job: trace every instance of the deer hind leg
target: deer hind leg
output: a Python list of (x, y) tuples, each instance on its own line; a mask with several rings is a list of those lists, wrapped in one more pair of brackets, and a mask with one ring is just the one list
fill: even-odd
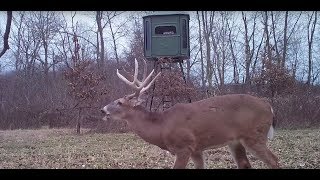
[(194, 152), (191, 154), (191, 158), (195, 165), (195, 168), (198, 169), (204, 169), (204, 168), (203, 152), (201, 151), (197, 151), (199, 152)]
[(187, 149), (180, 150), (180, 151), (175, 153), (176, 155), (176, 157), (173, 169), (185, 169), (189, 161), (190, 155), (191, 157), (191, 152), (190, 150), (186, 148)]
[(250, 169), (251, 167), (251, 165), (247, 157), (245, 147), (238, 142), (234, 142), (228, 145), (230, 151), (233, 158), (233, 159), (237, 165), (238, 169)]
[(265, 163), (269, 168), (276, 169), (280, 168), (280, 167), (277, 156), (272, 153), (268, 148), (266, 143), (266, 139), (265, 141), (259, 141), (251, 139), (247, 139), (243, 141), (243, 144), (250, 153), (251, 153)]

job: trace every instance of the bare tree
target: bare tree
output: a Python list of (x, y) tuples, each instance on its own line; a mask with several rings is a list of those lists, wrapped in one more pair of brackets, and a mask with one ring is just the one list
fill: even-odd
[(204, 65), (203, 50), (202, 35), (201, 26), (201, 22), (199, 14), (199, 11), (197, 11), (198, 28), (199, 40), (200, 54), (201, 70), (201, 82), (203, 89), (206, 85), (205, 77), (204, 74)]
[(103, 77), (93, 71), (92, 65), (92, 61), (81, 59), (80, 54), (80, 50), (81, 48), (79, 43), (78, 38), (75, 33), (73, 39), (74, 45), (72, 58), (73, 64), (72, 62), (72, 67), (67, 70), (65, 74), (65, 77), (68, 82), (69, 88), (69, 93), (73, 98), (76, 101), (72, 108), (72, 109), (76, 109), (78, 113), (76, 127), (76, 133), (80, 134), (81, 125), (84, 113), (86, 108), (92, 108), (92, 103), (101, 95), (106, 93), (105, 88), (97, 88), (99, 84)]
[(7, 50), (10, 49), (8, 40), (9, 40), (10, 31), (11, 27), (12, 17), (12, 11), (7, 11), (7, 16), (6, 27), (5, 32), (3, 38), (3, 48), (1, 52), (0, 53), (0, 58), (4, 55)]
[(283, 45), (283, 54), (281, 60), (280, 66), (283, 68), (284, 68), (286, 60), (287, 51), (288, 41), (287, 35), (288, 17), (288, 11), (285, 12), (285, 17), (284, 30)]
[(228, 27), (227, 29), (229, 18), (229, 14), (226, 12), (220, 12), (219, 15), (219, 21), (211, 34), (211, 38), (213, 46), (213, 51), (214, 53), (213, 58), (213, 62), (215, 69), (214, 71), (217, 84), (220, 92), (224, 93), (225, 75), (226, 64), (230, 54), (229, 52), (228, 45), (229, 41), (227, 40), (228, 36), (227, 31), (228, 33)]
[[(104, 39), (103, 32), (104, 26), (102, 24), (103, 15), (103, 11), (96, 11), (96, 20), (98, 28), (97, 39), (97, 44), (99, 47), (97, 48), (98, 60), (99, 67), (102, 69), (104, 68), (105, 60), (105, 56), (104, 58), (105, 52)], [(100, 38), (100, 44), (98, 40), (98, 39), (98, 35)], [(100, 51), (99, 49), (100, 46)], [(99, 32), (99, 36), (98, 34)]]
[(265, 61), (272, 61), (272, 56), (270, 40), (269, 27), (268, 19), (269, 15), (267, 11), (266, 10), (263, 14), (263, 18), (264, 17), (262, 22), (264, 26), (264, 36), (266, 37), (265, 46), (265, 56), (268, 58), (263, 58), (262, 66), (262, 70), (264, 70), (266, 63)]
[[(289, 43), (291, 40), (294, 34), (298, 32), (297, 31), (299, 28), (298, 23), (302, 14), (302, 12), (300, 12), (293, 25), (290, 32), (289, 25), (290, 24), (289, 17), (289, 13), (286, 12), (285, 21), (284, 31), (283, 50), (283, 55), (281, 65), (282, 68), (284, 68), (287, 60), (288, 55), (287, 57), (288, 52), (287, 52), (289, 47)], [(287, 21), (289, 22), (286, 22)]]
[[(283, 12), (276, 12), (274, 15), (274, 12), (271, 12), (271, 27), (273, 39), (273, 48), (276, 54), (275, 53), (275, 58), (278, 66), (285, 69), (285, 65), (287, 57), (289, 43), (293, 33), (296, 29), (297, 22), (299, 21), (301, 15), (301, 11), (299, 14), (293, 25), (290, 30), (290, 19), (294, 19), (293, 18), (289, 18), (289, 13), (287, 10), (284, 14), (283, 31), (279, 31), (278, 33), (277, 28), (278, 27), (282, 26), (282, 21), (280, 21), (282, 16)], [(282, 33), (283, 32), (283, 39), (281, 43), (281, 40)]]
[(232, 56), (233, 75), (233, 79), (234, 83), (238, 84), (239, 82), (239, 75), (237, 62), (237, 58), (235, 52), (235, 44), (234, 40), (235, 41), (232, 36), (232, 27), (231, 27), (229, 22), (227, 22), (228, 32), (228, 39), (230, 47), (231, 56)]
[(114, 20), (120, 16), (120, 15), (124, 13), (123, 11), (115, 11), (111, 12), (106, 12), (107, 21), (105, 25), (108, 23), (111, 34), (113, 44), (113, 48), (116, 61), (119, 66), (119, 59), (117, 41), (118, 39), (126, 35), (126, 33), (124, 29), (125, 25), (132, 19), (128, 18), (127, 18), (123, 21), (119, 21), (121, 22), (120, 24), (116, 26)]
[(273, 37), (272, 35), (273, 39), (273, 43), (274, 43), (272, 47), (272, 50), (276, 53), (275, 56), (275, 60), (277, 63), (278, 67), (280, 67), (281, 62), (280, 51), (280, 47), (279, 47), (277, 38), (276, 33), (276, 28), (277, 22), (279, 18), (281, 12), (277, 12), (276, 16), (277, 18), (275, 19), (273, 11), (270, 12), (271, 20), (271, 28), (272, 26), (271, 30)]
[(134, 21), (134, 26), (132, 30), (133, 38), (130, 42), (130, 47), (129, 45), (130, 50), (127, 52), (126, 53), (126, 57), (127, 61), (130, 65), (134, 65), (134, 59), (136, 58), (143, 59), (144, 57), (144, 51), (143, 47), (144, 43), (143, 36), (143, 31), (142, 24), (138, 21)]
[(300, 39), (296, 40), (292, 45), (293, 56), (292, 59), (293, 57), (293, 62), (291, 64), (292, 76), (295, 80), (297, 78), (297, 74), (295, 73), (297, 73), (298, 65), (298, 60), (299, 50), (301, 50), (301, 43)]
[(210, 38), (213, 28), (214, 23), (213, 22), (215, 13), (211, 11), (210, 13), (209, 11), (209, 21), (208, 18), (208, 13), (207, 11), (203, 12), (202, 10), (201, 14), (202, 18), (203, 31), (203, 35), (205, 40), (206, 54), (206, 63), (207, 61), (206, 68), (206, 76), (208, 84), (209, 92), (211, 93), (213, 85), (212, 86), (213, 74), (213, 66), (211, 56), (211, 47)]
[(13, 24), (16, 30), (13, 32), (14, 36), (12, 36), (13, 44), (14, 45), (13, 50), (13, 54), (15, 58), (15, 70), (19, 72), (23, 72), (23, 76), (26, 78), (32, 78), (37, 68), (36, 62), (39, 58), (40, 54), (41, 43), (41, 39), (36, 31), (33, 30), (33, 25), (28, 19), (30, 16), (30, 14), (23, 12), (18, 12), (16, 18), (13, 18)]
[[(250, 69), (252, 61), (254, 54), (255, 48), (255, 38), (256, 24), (256, 20), (258, 16), (258, 12), (255, 12), (253, 16), (253, 22), (252, 31), (249, 35), (248, 22), (247, 16), (243, 11), (242, 13), (242, 17), (244, 28), (245, 50), (245, 83), (247, 84), (247, 88), (249, 87), (250, 83)], [(252, 46), (250, 46), (250, 42), (252, 42)]]
[(307, 26), (308, 34), (308, 73), (306, 85), (307, 84), (309, 85), (313, 83), (311, 80), (312, 78), (312, 68), (313, 64), (312, 57), (312, 49), (314, 37), (314, 33), (316, 28), (317, 20), (317, 11), (314, 11), (310, 14), (312, 15), (308, 14), (308, 22)]
[[(98, 68), (101, 68), (101, 63), (99, 63), (100, 59), (99, 46), (99, 40), (96, 41), (98, 42), (94, 42), (91, 37), (96, 35), (96, 32), (92, 30), (94, 28), (90, 26), (88, 30), (87, 28), (84, 24), (79, 24), (77, 20), (76, 24), (74, 21), (75, 21), (76, 12), (75, 11), (72, 15), (71, 20), (71, 27), (68, 26), (68, 22), (65, 16), (62, 13), (63, 19), (63, 23), (61, 29), (58, 34), (59, 36), (55, 38), (57, 39), (55, 42), (55, 48), (56, 48), (61, 60), (65, 63), (66, 66), (70, 68), (71, 65), (69, 64), (70, 58), (73, 52), (73, 43), (72, 38), (76, 32), (80, 44), (81, 43), (82, 44), (81, 53), (82, 54), (83, 58), (92, 59), (96, 59), (99, 66)], [(93, 52), (97, 52), (98, 53), (93, 53)]]
[(260, 52), (261, 54), (260, 50), (263, 43), (264, 37), (266, 36), (262, 35), (261, 38), (259, 45), (257, 49), (254, 61), (252, 67), (252, 74), (251, 78), (252, 77), (256, 74), (256, 70), (257, 64), (259, 57)]
[(50, 47), (53, 43), (52, 42), (55, 37), (58, 33), (60, 29), (61, 25), (61, 21), (59, 16), (56, 12), (52, 12), (48, 11), (44, 12), (40, 11), (42, 12), (32, 12), (28, 18), (28, 25), (29, 27), (35, 34), (37, 36), (41, 39), (41, 46), (43, 49), (43, 54), (39, 54), (37, 58), (37, 59), (42, 65), (44, 72), (44, 77), (46, 84), (49, 84), (49, 71), (53, 65), (53, 61), (49, 59), (50, 54)]

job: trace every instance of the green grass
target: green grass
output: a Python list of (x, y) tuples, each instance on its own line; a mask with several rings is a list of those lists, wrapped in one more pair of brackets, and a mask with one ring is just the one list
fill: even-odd
[[(0, 168), (36, 169), (41, 168), (50, 169), (63, 168), (74, 169), (83, 168), (96, 169), (94, 168), (113, 169), (125, 168), (128, 169), (157, 169), (172, 168), (174, 161), (174, 157), (169, 153), (155, 146), (147, 144), (137, 136), (133, 134), (89, 134), (75, 135), (74, 130), (66, 129), (43, 129), (39, 130), (26, 130), (0, 131)], [(276, 131), (275, 138), (268, 144), (275, 154), (279, 157), (282, 168), (320, 168), (320, 132), (318, 128), (314, 130), (282, 130)], [(206, 168), (216, 169), (217, 168), (237, 168), (233, 162), (228, 149), (225, 147), (217, 149), (205, 151), (205, 158)], [(264, 164), (253, 156), (249, 155), (249, 159), (254, 168), (267, 168)], [(190, 160), (187, 168), (193, 168), (193, 164)]]

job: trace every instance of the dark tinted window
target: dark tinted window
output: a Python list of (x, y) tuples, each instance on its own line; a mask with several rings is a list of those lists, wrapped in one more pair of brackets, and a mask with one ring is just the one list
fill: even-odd
[(182, 24), (182, 42), (183, 48), (187, 48), (188, 44), (187, 39), (187, 23), (185, 19), (183, 19)]
[(149, 31), (149, 21), (146, 21), (145, 28), (145, 49), (148, 50), (148, 45)]
[(176, 27), (174, 26), (157, 26), (155, 29), (155, 34), (160, 35), (158, 34), (167, 35), (171, 35), (176, 34)]

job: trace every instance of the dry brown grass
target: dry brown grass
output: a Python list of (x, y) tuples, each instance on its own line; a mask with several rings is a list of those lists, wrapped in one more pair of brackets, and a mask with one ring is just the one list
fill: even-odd
[[(26, 130), (0, 131), (0, 168), (14, 168), (23, 169), (28, 168), (37, 169), (39, 168), (52, 169), (60, 168), (65, 169), (85, 168), (94, 169), (96, 168), (101, 169), (159, 169), (170, 168), (174, 162), (174, 157), (170, 154), (155, 146), (146, 143), (134, 134), (88, 134), (76, 135), (74, 130), (64, 129), (43, 129), (39, 130)], [(269, 143), (270, 148), (278, 155), (283, 168), (320, 168), (320, 154), (319, 150), (320, 144), (320, 133), (318, 128), (313, 130), (279, 130), (276, 134), (275, 139)], [(213, 150), (209, 150), (205, 152), (205, 158), (206, 168), (216, 169), (217, 168), (236, 168), (226, 147)], [(267, 168), (264, 164), (249, 154), (249, 158), (254, 168)], [(193, 163), (190, 161), (188, 168), (193, 168)]]

